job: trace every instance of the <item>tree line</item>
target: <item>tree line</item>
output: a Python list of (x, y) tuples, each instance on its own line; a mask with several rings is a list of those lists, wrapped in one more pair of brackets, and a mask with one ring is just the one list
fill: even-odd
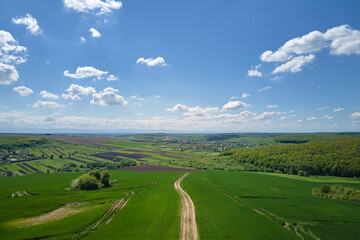
[(271, 171), (290, 174), (307, 176), (310, 175), (328, 175), (346, 177), (360, 177), (360, 138), (337, 138), (332, 139), (296, 144), (291, 144), (243, 149), (231, 149), (220, 154), (223, 156), (227, 156), (232, 160), (240, 164), (251, 164), (257, 171)]

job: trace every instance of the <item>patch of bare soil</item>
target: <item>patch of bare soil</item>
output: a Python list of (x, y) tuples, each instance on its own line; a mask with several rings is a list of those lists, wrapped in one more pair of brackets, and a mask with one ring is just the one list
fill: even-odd
[(185, 173), (184, 175), (177, 180), (174, 184), (174, 188), (177, 190), (181, 197), (182, 203), (182, 211), (180, 225), (180, 233), (179, 240), (196, 240), (198, 239), (198, 235), (196, 222), (195, 213), (195, 207), (189, 195), (181, 188), (180, 184), (183, 179), (189, 174)]
[[(79, 208), (74, 207), (70, 204), (63, 207), (57, 209), (53, 211), (43, 214), (39, 216), (29, 218), (12, 220), (13, 221), (8, 222), (8, 225), (19, 228), (25, 228), (56, 221), (66, 218), (81, 212), (87, 211), (88, 209), (87, 207)], [(78, 203), (73, 203), (77, 206), (78, 206)]]
[(179, 168), (163, 166), (149, 165), (138, 165), (136, 166), (132, 166), (121, 168), (116, 169), (112, 169), (112, 170), (129, 171), (150, 172), (187, 172), (200, 171), (196, 169), (191, 169)]
[(133, 154), (129, 153), (111, 152), (100, 152), (102, 153), (97, 153), (92, 155), (92, 156), (100, 158), (109, 160), (113, 160), (114, 158), (119, 157), (117, 156), (131, 158), (137, 160), (142, 159), (140, 158), (150, 157), (149, 155), (136, 153)]

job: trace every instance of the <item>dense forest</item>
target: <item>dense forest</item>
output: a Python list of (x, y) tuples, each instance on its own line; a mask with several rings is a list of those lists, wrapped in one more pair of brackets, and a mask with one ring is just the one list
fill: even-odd
[(314, 141), (298, 144), (287, 144), (276, 146), (272, 146), (242, 149), (234, 149), (223, 152), (221, 156), (229, 156), (230, 159), (241, 164), (251, 164), (259, 171), (271, 171), (304, 176), (313, 175), (329, 175), (347, 177), (360, 177), (360, 138), (333, 138), (333, 139)]

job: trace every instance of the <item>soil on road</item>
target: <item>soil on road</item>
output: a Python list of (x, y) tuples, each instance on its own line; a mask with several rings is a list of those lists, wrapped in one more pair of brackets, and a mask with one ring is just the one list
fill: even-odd
[(196, 240), (198, 239), (198, 235), (196, 222), (195, 213), (195, 208), (193, 203), (189, 195), (181, 188), (180, 184), (181, 182), (189, 173), (185, 173), (184, 175), (177, 180), (174, 184), (174, 188), (177, 190), (181, 197), (182, 203), (182, 209), (180, 225), (180, 233), (179, 240)]

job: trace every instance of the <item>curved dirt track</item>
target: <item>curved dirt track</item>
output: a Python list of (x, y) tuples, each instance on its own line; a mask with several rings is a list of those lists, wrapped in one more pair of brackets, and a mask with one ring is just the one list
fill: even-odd
[(195, 213), (195, 208), (193, 203), (189, 195), (181, 188), (180, 184), (181, 182), (189, 173), (185, 173), (184, 175), (177, 180), (174, 184), (174, 188), (177, 190), (181, 197), (182, 201), (182, 210), (180, 226), (180, 233), (179, 240), (196, 240), (198, 239), (198, 235), (196, 222)]

